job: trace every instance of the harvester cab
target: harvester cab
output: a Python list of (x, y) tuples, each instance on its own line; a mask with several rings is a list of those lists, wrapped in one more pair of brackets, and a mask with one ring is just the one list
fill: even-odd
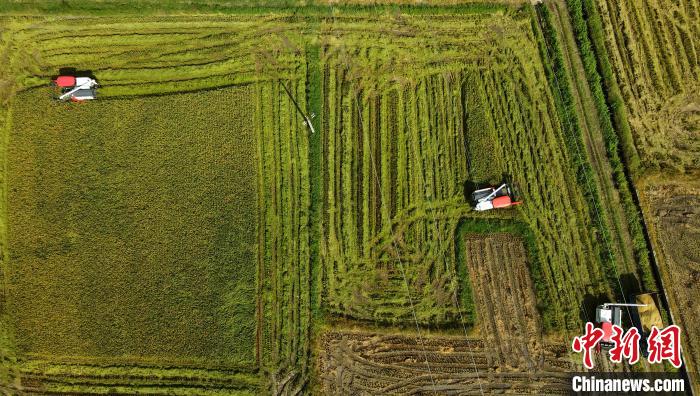
[(52, 83), (61, 90), (57, 99), (63, 101), (79, 102), (96, 99), (96, 89), (98, 85), (95, 79), (88, 77), (77, 77), (64, 75), (56, 78)]
[(518, 205), (522, 202), (515, 201), (514, 196), (509, 186), (505, 183), (497, 188), (491, 187), (477, 190), (472, 193), (472, 200), (474, 204), (474, 209), (477, 211), (484, 211), (494, 209), (507, 208), (516, 205)]

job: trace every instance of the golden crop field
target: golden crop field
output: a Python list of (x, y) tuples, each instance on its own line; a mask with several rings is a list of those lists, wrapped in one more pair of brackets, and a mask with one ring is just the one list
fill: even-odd
[[(21, 335), (17, 337), (17, 349), (37, 357), (88, 356), (132, 360), (156, 358), (186, 365), (250, 364), (254, 362), (256, 229), (249, 226), (257, 217), (255, 150), (256, 143), (249, 86), (208, 93), (97, 102), (85, 107), (54, 103), (45, 90), (32, 90), (17, 96), (12, 107), (13, 127), (8, 146), (8, 242), (12, 248), (10, 272), (10, 312)], [(206, 102), (208, 106), (195, 109), (193, 104)], [(234, 202), (239, 210), (228, 209)]]

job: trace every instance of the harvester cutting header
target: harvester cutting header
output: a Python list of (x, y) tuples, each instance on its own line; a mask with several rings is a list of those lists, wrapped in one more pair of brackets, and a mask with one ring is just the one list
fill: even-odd
[(98, 85), (97, 81), (95, 79), (88, 77), (77, 77), (65, 75), (62, 75), (53, 80), (52, 84), (60, 89), (60, 94), (56, 99), (63, 101), (79, 102), (96, 99), (96, 89)]

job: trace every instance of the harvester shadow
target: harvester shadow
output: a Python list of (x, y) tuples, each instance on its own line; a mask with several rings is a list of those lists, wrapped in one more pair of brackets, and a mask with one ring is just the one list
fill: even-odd
[(54, 80), (59, 76), (87, 77), (97, 80), (92, 70), (79, 70), (73, 67), (66, 67), (60, 68), (57, 75), (52, 76), (52, 80)]
[(604, 294), (599, 295), (595, 296), (589, 293), (587, 293), (584, 297), (581, 303), (581, 310), (579, 314), (580, 319), (582, 323), (591, 322), (595, 322), (595, 313), (598, 306), (602, 304), (611, 302), (608, 296)]
[(475, 182), (470, 180), (468, 180), (463, 183), (463, 187), (464, 197), (468, 200), (470, 200), (473, 192), (478, 189), (478, 183)]
[(642, 292), (640, 283), (636, 276), (632, 273), (628, 273), (620, 275), (619, 279), (621, 286), (624, 291), (624, 295), (626, 300), (628, 300), (634, 295), (638, 294)]

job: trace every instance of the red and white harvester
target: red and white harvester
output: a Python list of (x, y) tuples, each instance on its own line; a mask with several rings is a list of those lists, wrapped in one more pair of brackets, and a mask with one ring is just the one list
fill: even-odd
[(56, 99), (63, 101), (81, 102), (87, 100), (91, 100), (96, 99), (96, 87), (98, 86), (97, 81), (92, 78), (88, 77), (60, 76), (51, 82), (60, 89), (60, 94)]
[(600, 348), (607, 350), (614, 346), (611, 339), (613, 335), (613, 325), (619, 326), (625, 330), (622, 325), (622, 312), (623, 308), (629, 309), (629, 313), (632, 325), (638, 329), (643, 339), (640, 347), (642, 354), (646, 355), (646, 337), (651, 331), (651, 327), (663, 328), (663, 323), (662, 318), (658, 307), (659, 303), (657, 293), (644, 293), (633, 296), (635, 303), (607, 303), (600, 305), (596, 308), (596, 318), (597, 326), (603, 330), (603, 337), (600, 342)]
[(598, 306), (596, 309), (596, 323), (603, 331), (603, 337), (600, 342), (600, 347), (605, 350), (612, 348), (614, 345), (611, 339), (613, 335), (613, 324), (622, 327), (622, 307), (639, 307), (644, 305), (638, 304), (614, 303), (606, 303)]
[(512, 206), (521, 204), (521, 202), (515, 200), (512, 192), (509, 186), (505, 183), (497, 188), (491, 187), (477, 190), (472, 193), (472, 199), (475, 205), (474, 209), (477, 211), (484, 211), (494, 209), (507, 208)]

